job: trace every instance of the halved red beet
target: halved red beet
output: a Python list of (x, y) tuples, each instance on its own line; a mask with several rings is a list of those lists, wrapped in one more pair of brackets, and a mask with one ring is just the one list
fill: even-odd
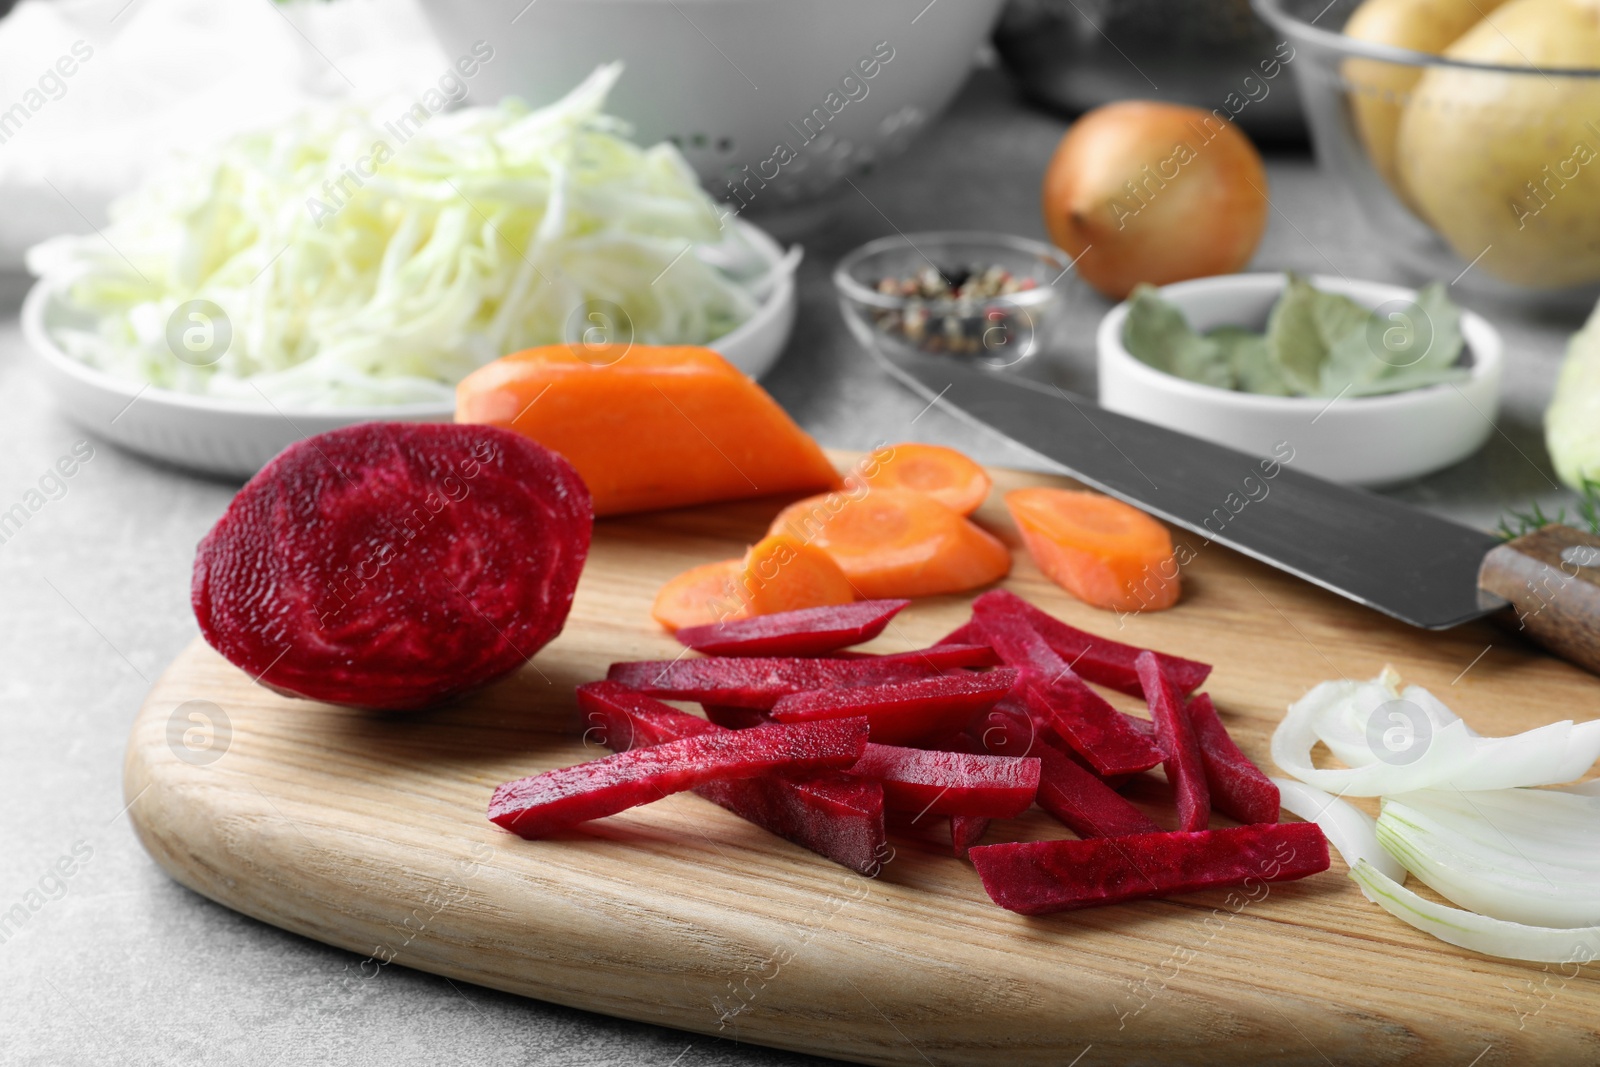
[(1211, 803), (1216, 809), (1244, 823), (1274, 823), (1280, 818), (1280, 793), (1278, 788), (1233, 742), (1208, 695), (1202, 692), (1190, 699), (1187, 714), (1200, 749)]
[[(1034, 627), (1057, 654), (1073, 665), (1073, 669), (1086, 680), (1135, 696), (1144, 696), (1134, 664), (1136, 657), (1145, 650), (1080, 630), (1054, 617), (1007, 590), (992, 590), (977, 597), (973, 604), (975, 618), (996, 614), (1020, 617)], [(1183, 695), (1191, 692), (1204, 682), (1211, 670), (1210, 665), (1162, 653), (1156, 653), (1167, 666), (1174, 685)]]
[(682, 628), (674, 635), (685, 646), (707, 654), (731, 656), (810, 656), (824, 654), (871, 640), (880, 634), (895, 615), (909, 605), (909, 599), (859, 601), (848, 604), (795, 610)]
[(770, 713), (777, 722), (796, 722), (864, 715), (870, 724), (872, 739), (881, 744), (904, 744), (931, 737), (943, 737), (965, 726), (975, 715), (1004, 697), (1016, 680), (1016, 672), (1006, 667), (982, 673), (961, 672), (913, 681), (847, 688), (822, 689), (786, 695), (778, 700)]
[(842, 719), (823, 722), (768, 726), (750, 730), (709, 732), (645, 748), (641, 748), (503, 783), (495, 790), (488, 808), (489, 820), (525, 838), (538, 838), (711, 782), (848, 767), (859, 758), (866, 745), (867, 731), (864, 719)]
[(1019, 616), (994, 614), (982, 618), (982, 630), (988, 642), (1006, 662), (1024, 672), (1019, 694), (1037, 718), (1046, 722), (1101, 775), (1110, 776), (1140, 772), (1162, 762), (1162, 751), (1130, 725), (1130, 720), (1093, 691), (1049, 645), (1028, 620)]
[[(694, 789), (696, 794), (777, 835), (865, 875), (875, 876), (888, 856), (882, 786), (875, 782), (834, 771), (817, 774), (708, 782)], [(576, 696), (592, 739), (620, 752), (716, 731), (722, 728), (608, 680), (579, 686)]]
[(1036, 803), (1079, 836), (1107, 837), (1156, 832), (1161, 828), (1090, 771), (1082, 767), (1042, 737), (1024, 711), (1004, 703), (989, 712), (982, 722), (981, 737), (990, 752), (1010, 756), (1032, 755), (1040, 760), (1040, 775)]
[(936, 815), (965, 815), (994, 818), (1008, 818), (1018, 815), (1032, 804), (1039, 785), (1039, 760), (1030, 756), (1020, 758), (917, 749), (870, 743), (850, 772), (882, 783), (887, 808)]
[(1169, 754), (1164, 762), (1165, 772), (1174, 790), (1180, 830), (1197, 831), (1207, 828), (1211, 805), (1204, 762), (1190, 717), (1164, 666), (1154, 653), (1144, 651), (1136, 658), (1136, 666), (1161, 746)]
[(613, 662), (606, 677), (657, 698), (770, 710), (783, 695), (814, 690), (908, 681), (940, 675), (943, 667), (921, 659), (902, 657), (826, 658), (709, 657), (662, 661)]
[(1152, 833), (1126, 837), (1003, 843), (974, 847), (968, 853), (990, 898), (1002, 907), (1022, 914), (1035, 915), (1242, 884), (1253, 878), (1265, 883), (1297, 879), (1329, 869), (1328, 842), (1315, 823), (1257, 825), (1196, 832)]
[(524, 436), (484, 425), (368, 423), (324, 433), (289, 446), (245, 485), (198, 547), (190, 594), (205, 639), (233, 664), (275, 691), (339, 704), (385, 709), (417, 708), (484, 684), (518, 668), (561, 631), (591, 540), (592, 508), (588, 491), (568, 461)]

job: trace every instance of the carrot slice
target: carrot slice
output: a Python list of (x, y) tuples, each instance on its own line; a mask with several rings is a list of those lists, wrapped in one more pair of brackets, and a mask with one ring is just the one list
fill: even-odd
[(1181, 580), (1170, 534), (1163, 524), (1127, 504), (1097, 493), (1034, 487), (1006, 493), (1005, 501), (1036, 564), (1051, 580), (1091, 606), (1120, 611), (1157, 610), (1172, 606), (1179, 597)]
[(833, 493), (804, 499), (784, 509), (773, 522), (771, 533), (784, 533), (814, 545), (833, 557), (863, 599), (882, 599), (951, 593), (986, 585), (1008, 574), (1011, 555), (1002, 543), (951, 508), (926, 495), (902, 489), (860, 487), (859, 494)]
[(764, 615), (801, 609), (847, 604), (856, 600), (855, 589), (838, 564), (822, 549), (787, 535), (779, 534), (766, 537), (748, 550), (743, 562), (740, 588), (751, 615)]
[(658, 590), (652, 609), (652, 617), (671, 632), (687, 627), (707, 625), (748, 616), (750, 612), (740, 591), (740, 580), (744, 570), (744, 560), (730, 559), (695, 566), (671, 579)]
[(500, 358), (467, 376), (457, 387), (456, 422), (499, 425), (535, 439), (570, 460), (590, 490), (598, 516), (765, 495), (838, 488), (841, 480), (816, 443), (757, 384), (710, 349), (690, 346), (586, 346), (557, 344), (530, 349)]
[(651, 615), (668, 630), (710, 625), (759, 615), (852, 603), (855, 599), (854, 588), (834, 560), (822, 550), (786, 536), (767, 537), (750, 548), (743, 559), (724, 560), (696, 566), (672, 578), (658, 591)]
[(893, 446), (881, 460), (875, 452), (862, 469), (861, 477), (870, 487), (907, 489), (930, 496), (963, 515), (970, 515), (984, 502), (991, 486), (991, 479), (981, 466), (963, 454), (947, 447), (917, 443), (904, 443)]

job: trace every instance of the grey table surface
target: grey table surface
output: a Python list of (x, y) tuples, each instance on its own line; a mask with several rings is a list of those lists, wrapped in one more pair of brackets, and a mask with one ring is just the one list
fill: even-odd
[[(80, 441), (94, 448), (60, 494), (0, 547), (0, 802), (4, 828), (0, 914), (22, 903), (28, 918), (0, 936), (0, 1063), (277, 1065), (368, 1062), (392, 1064), (801, 1064), (816, 1059), (572, 1011), (392, 966), (370, 981), (350, 980), (359, 958), (245, 918), (176, 885), (142, 852), (125, 814), (120, 769), (127, 730), (148, 686), (197, 631), (186, 600), (193, 547), (226, 505), (236, 486), (191, 477), (118, 452), (68, 422), (27, 369), (15, 315), (22, 279), (8, 279), (0, 341), (0, 509), (16, 501)], [(889, 383), (852, 343), (834, 307), (827, 272), (849, 247), (898, 229), (973, 228), (1042, 236), (1037, 199), (1040, 173), (1066, 122), (1023, 107), (997, 73), (979, 72), (946, 118), (904, 157), (859, 181), (826, 224), (805, 238), (799, 326), (767, 387), (826, 445), (863, 449), (880, 440), (918, 439), (957, 445), (990, 464), (1028, 465), (1032, 458)], [(1506, 335), (1509, 370), (1498, 431), (1478, 457), (1394, 492), (1467, 521), (1491, 526), (1504, 505), (1557, 499), (1538, 427), (1567, 335), (1578, 323), (1506, 308), (1483, 308)], [(1396, 273), (1366, 236), (1354, 209), (1304, 155), (1268, 159), (1275, 211), (1254, 265), (1384, 279)], [(1058, 368), (1063, 379), (1092, 393), (1092, 330), (1108, 303), (1075, 283), (1068, 296), (1074, 327)]]

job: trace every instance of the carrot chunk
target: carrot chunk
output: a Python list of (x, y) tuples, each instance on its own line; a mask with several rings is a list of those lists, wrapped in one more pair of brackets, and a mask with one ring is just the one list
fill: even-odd
[(963, 515), (970, 515), (985, 501), (991, 486), (991, 479), (983, 467), (956, 450), (941, 446), (917, 443), (903, 443), (891, 447), (883, 459), (875, 452), (861, 472), (861, 479), (872, 488), (906, 489), (928, 495)]
[(968, 853), (990, 898), (1002, 907), (1021, 914), (1036, 915), (1119, 902), (1167, 896), (1241, 884), (1252, 878), (1267, 882), (1294, 880), (1328, 869), (1330, 860), (1326, 838), (1314, 822), (1249, 826), (1208, 831), (1146, 834), (1122, 837), (1006, 843), (974, 847)]
[(691, 346), (570, 346), (557, 343), (504, 356), (467, 376), (457, 387), (456, 422), (490, 424), (514, 430), (561, 454), (575, 467), (593, 496), (595, 513), (602, 516), (765, 495), (838, 488), (841, 479), (817, 445), (763, 389), (711, 349)]
[(774, 522), (770, 532), (787, 534), (819, 547), (835, 560), (863, 599), (885, 599), (957, 592), (989, 584), (1010, 572), (1010, 554), (1002, 543), (959, 513), (928, 496), (902, 489), (869, 488), (858, 494), (833, 493), (804, 499), (782, 510)]
[(1181, 580), (1170, 533), (1159, 521), (1120, 501), (1096, 493), (1035, 487), (1006, 493), (1006, 503), (1036, 564), (1051, 580), (1091, 606), (1118, 611), (1158, 610), (1172, 606), (1179, 598)]
[(728, 620), (745, 618), (749, 613), (748, 606), (740, 593), (739, 580), (743, 573), (744, 560), (730, 559), (695, 566), (671, 579), (658, 590), (652, 609), (652, 617), (668, 630), (677, 631), (684, 628), (710, 626)]

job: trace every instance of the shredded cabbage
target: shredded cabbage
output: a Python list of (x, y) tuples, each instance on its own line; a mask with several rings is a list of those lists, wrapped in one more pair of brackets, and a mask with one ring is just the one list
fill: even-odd
[[(74, 323), (55, 327), (53, 337), (69, 355), (118, 377), (169, 389), (303, 408), (452, 401), (454, 384), (478, 366), (523, 347), (599, 336), (645, 343), (708, 343), (737, 326), (756, 309), (751, 252), (720, 217), (682, 157), (669, 144), (643, 149), (624, 139), (625, 126), (601, 111), (621, 65), (600, 67), (564, 99), (535, 111), (515, 101), (416, 118), (401, 110), (335, 104), (311, 109), (281, 127), (236, 136), (215, 152), (187, 160), (116, 203), (104, 234), (55, 238), (29, 250), (29, 269), (64, 286)], [(196, 356), (179, 358), (168, 338), (174, 327), (204, 329)], [(194, 300), (211, 301), (227, 318), (220, 324), (175, 313)], [(218, 359), (217, 331), (231, 329), (231, 341)]]

